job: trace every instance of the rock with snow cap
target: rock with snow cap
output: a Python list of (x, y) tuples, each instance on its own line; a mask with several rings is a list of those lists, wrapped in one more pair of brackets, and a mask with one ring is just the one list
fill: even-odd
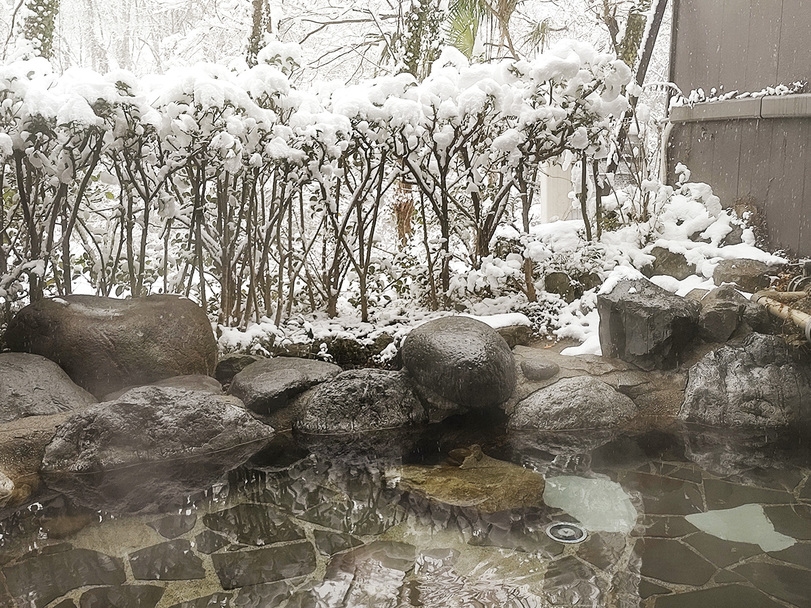
[(647, 370), (656, 369), (671, 369), (677, 366), (698, 333), (699, 303), (672, 294), (646, 279), (625, 279), (618, 282), (609, 293), (598, 293), (597, 306), (600, 320), (599, 337), (603, 355), (622, 359)]

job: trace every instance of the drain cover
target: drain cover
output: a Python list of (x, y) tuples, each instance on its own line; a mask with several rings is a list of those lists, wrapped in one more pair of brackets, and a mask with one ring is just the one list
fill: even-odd
[(580, 543), (587, 539), (588, 534), (587, 531), (577, 524), (571, 523), (562, 522), (552, 524), (546, 528), (546, 532), (549, 537), (558, 542), (572, 544)]

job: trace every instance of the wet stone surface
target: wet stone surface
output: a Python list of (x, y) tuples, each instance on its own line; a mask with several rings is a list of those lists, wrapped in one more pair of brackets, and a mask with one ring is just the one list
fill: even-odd
[[(0, 523), (0, 608), (105, 608), (118, 606), (164, 608), (296, 608), (355, 608), (360, 606), (443, 608), (455, 605), (507, 608), (575, 606), (590, 608), (807, 608), (811, 590), (811, 505), (800, 499), (809, 483), (810, 461), (775, 460), (772, 476), (760, 443), (754, 456), (741, 446), (740, 467), (727, 460), (691, 462), (676, 439), (654, 434), (616, 438), (603, 448), (555, 453), (547, 443), (492, 441), (453, 429), (461, 441), (426, 442), (402, 459), (348, 449), (340, 455), (313, 453), (292, 464), (243, 467), (179, 512), (111, 518), (67, 510), (87, 527), (68, 536), (69, 545), (42, 532), (67, 508), (62, 498)], [(563, 507), (546, 504), (488, 512), (472, 504), (448, 504), (402, 487), (386, 473), (410, 465), (435, 466), (470, 443), (477, 439), (486, 457), (523, 465), (547, 481), (568, 477), (611, 480), (621, 486), (637, 515), (630, 533), (591, 529), (584, 543), (567, 545), (552, 540), (546, 533), (551, 523), (581, 523), (591, 518), (581, 507), (600, 501), (588, 493), (599, 484), (583, 483), (568, 508), (583, 515), (580, 522)], [(688, 515), (761, 504), (769, 525), (797, 542), (783, 550), (765, 551), (756, 543), (724, 540), (685, 520)]]

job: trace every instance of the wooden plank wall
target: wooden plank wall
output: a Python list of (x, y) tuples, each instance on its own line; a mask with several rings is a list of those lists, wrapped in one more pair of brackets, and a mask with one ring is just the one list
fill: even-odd
[[(669, 171), (680, 161), (690, 168), (693, 180), (709, 183), (726, 207), (748, 198), (764, 211), (772, 247), (785, 249), (802, 257), (811, 257), (811, 118), (774, 118), (678, 123), (674, 125), (668, 147)], [(768, 86), (800, 80), (811, 81), (811, 1), (803, 0), (674, 0), (674, 28), (670, 78), (686, 93), (700, 87), (707, 92), (714, 87), (727, 91), (759, 91)]]

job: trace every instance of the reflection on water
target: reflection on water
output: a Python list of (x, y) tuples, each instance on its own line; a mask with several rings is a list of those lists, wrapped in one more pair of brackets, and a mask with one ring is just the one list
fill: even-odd
[[(59, 495), (35, 504), (2, 523), (0, 606), (83, 608), (102, 606), (177, 608), (214, 607), (494, 607), (693, 608), (706, 606), (807, 607), (811, 596), (811, 487), (808, 448), (794, 438), (679, 428), (633, 435), (589, 437), (506, 433), (498, 421), (454, 419), (420, 434), (368, 436), (357, 442), (296, 439), (286, 435), (207, 491), (186, 498), (185, 505), (162, 515), (118, 516), (77, 507)], [(589, 531), (585, 542), (574, 544), (557, 543), (545, 532), (555, 522), (576, 522)], [(515, 485), (526, 485), (543, 500), (515, 491)]]

